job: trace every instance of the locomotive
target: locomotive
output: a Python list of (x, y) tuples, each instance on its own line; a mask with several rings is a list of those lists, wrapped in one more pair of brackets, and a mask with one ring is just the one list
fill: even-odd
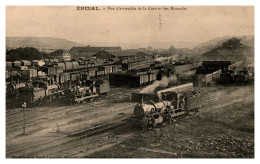
[(79, 103), (89, 101), (91, 101), (97, 98), (105, 97), (110, 90), (109, 80), (99, 80), (95, 81), (87, 80), (83, 80), (85, 81), (81, 82), (71, 89), (69, 89), (65, 90), (65, 98), (64, 96), (65, 102), (69, 102), (71, 104), (75, 103)]
[(27, 104), (29, 104), (40, 103), (40, 102), (45, 100), (49, 102), (61, 97), (64, 95), (64, 90), (62, 90), (60, 86), (56, 83), (49, 83), (48, 81), (42, 80), (36, 80), (38, 81), (30, 82), (24, 87), (22, 87), (18, 89), (19, 93), (18, 100), (21, 102), (27, 102)]
[(153, 94), (154, 95), (148, 94), (141, 94), (141, 102), (136, 105), (134, 109), (133, 122), (135, 126), (142, 126), (144, 130), (150, 127), (156, 128), (157, 124), (159, 124), (165, 122), (172, 123), (173, 120), (177, 117), (183, 115), (188, 115), (191, 113), (197, 113), (202, 106), (202, 99), (201, 94), (197, 91), (192, 91), (194, 90), (190, 91), (186, 91), (182, 92), (174, 91), (159, 92), (160, 94), (161, 95)]

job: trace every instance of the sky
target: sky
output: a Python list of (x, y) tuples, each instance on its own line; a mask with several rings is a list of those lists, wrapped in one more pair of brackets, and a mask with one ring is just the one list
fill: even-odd
[(130, 44), (146, 43), (151, 42), (166, 42), (179, 41), (204, 42), (217, 37), (227, 36), (254, 35), (254, 7), (250, 6), (241, 6), (239, 7), (225, 6), (214, 7), (184, 6), (185, 10), (164, 10), (162, 5), (160, 10), (132, 10), (128, 11), (116, 10), (108, 10), (108, 7), (98, 7), (102, 10), (77, 10), (77, 6), (66, 7), (62, 6), (6, 6), (6, 37), (20, 36), (35, 37), (53, 37), (62, 38), (80, 43), (95, 42), (118, 42)]

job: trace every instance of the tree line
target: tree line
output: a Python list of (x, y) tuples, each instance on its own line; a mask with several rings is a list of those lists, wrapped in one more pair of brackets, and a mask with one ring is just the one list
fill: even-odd
[(30, 47), (26, 47), (24, 48), (18, 48), (10, 50), (6, 52), (6, 61), (12, 61), (29, 60), (39, 60), (47, 58), (49, 58), (48, 54), (47, 53), (38, 51), (36, 48)]

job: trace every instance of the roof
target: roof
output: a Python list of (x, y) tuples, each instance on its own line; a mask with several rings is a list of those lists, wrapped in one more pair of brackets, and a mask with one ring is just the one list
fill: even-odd
[(116, 54), (120, 53), (122, 51), (121, 48), (122, 47), (95, 47), (87, 46), (85, 47), (73, 47), (70, 49), (70, 53), (74, 56), (81, 57), (87, 57), (89, 58), (96, 54), (100, 52), (104, 52), (105, 51), (115, 56), (119, 56), (114, 54)]
[(72, 47), (70, 50), (70, 52), (96, 52), (109, 50), (112, 51), (120, 51), (122, 50), (121, 47), (95, 47), (87, 46), (85, 47)]
[(110, 53), (106, 51), (101, 51), (97, 53), (92, 56), (95, 57), (99, 59), (108, 59), (116, 57)]
[(90, 57), (94, 56), (99, 55), (102, 53), (103, 55), (107, 55), (109, 54), (113, 56), (111, 57), (118, 57), (135, 56), (147, 56), (152, 55), (145, 52), (141, 52), (141, 51), (136, 49), (126, 50), (121, 50), (121, 47), (92, 47), (89, 46), (85, 47), (72, 47), (70, 51), (71, 54), (78, 57)]
[(90, 58), (97, 53), (95, 52), (71, 52), (70, 51), (71, 55), (79, 57), (85, 57)]
[(69, 53), (69, 50), (59, 49), (55, 51), (50, 54), (55, 53)]
[(203, 61), (202, 64), (204, 66), (208, 66), (208, 65), (212, 66), (216, 65), (220, 66), (219, 65), (223, 66), (227, 66), (232, 64), (231, 63), (230, 61)]

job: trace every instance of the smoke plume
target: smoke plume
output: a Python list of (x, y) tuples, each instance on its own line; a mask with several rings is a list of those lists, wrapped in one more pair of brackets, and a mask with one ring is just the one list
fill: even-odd
[(175, 61), (176, 59), (177, 54), (167, 57), (160, 57), (155, 59), (155, 61), (160, 62), (168, 62), (169, 63)]
[(175, 85), (177, 82), (177, 77), (174, 75), (170, 76), (169, 78), (165, 77), (162, 78), (162, 80), (158, 81), (157, 80), (155, 81), (150, 85), (149, 85), (143, 89), (140, 93), (154, 93), (157, 89), (158, 88), (166, 88), (164, 87)]

